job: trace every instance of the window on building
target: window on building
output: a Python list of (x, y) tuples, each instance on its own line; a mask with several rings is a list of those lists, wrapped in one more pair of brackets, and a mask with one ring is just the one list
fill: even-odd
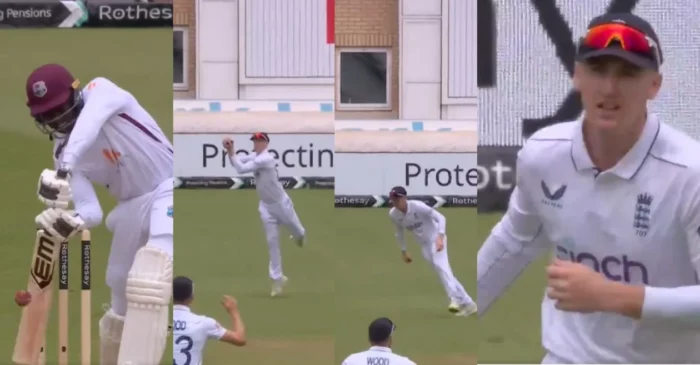
[(391, 68), (390, 51), (385, 49), (347, 49), (340, 51), (337, 70), (340, 70), (339, 82), (336, 84), (338, 105), (338, 110), (390, 110)]
[(174, 90), (188, 90), (187, 69), (187, 29), (183, 28), (174, 28), (173, 31), (173, 73), (173, 82)]

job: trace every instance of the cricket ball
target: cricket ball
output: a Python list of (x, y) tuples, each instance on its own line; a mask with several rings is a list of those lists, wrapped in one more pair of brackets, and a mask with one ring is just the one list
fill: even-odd
[(18, 306), (23, 307), (29, 304), (31, 300), (31, 295), (28, 291), (24, 290), (19, 290), (21, 291), (17, 291), (15, 297), (15, 301)]

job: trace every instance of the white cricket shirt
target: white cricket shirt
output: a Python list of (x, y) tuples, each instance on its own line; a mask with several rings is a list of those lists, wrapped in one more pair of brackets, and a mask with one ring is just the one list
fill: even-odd
[[(562, 259), (580, 262), (603, 274), (610, 280), (646, 286), (643, 319), (637, 320), (610, 313), (584, 314), (560, 311), (554, 308), (555, 302), (545, 296), (542, 305), (542, 335), (544, 348), (557, 357), (573, 363), (700, 363), (700, 288), (697, 275), (700, 270), (700, 144), (682, 133), (650, 116), (639, 140), (632, 149), (613, 169), (600, 173), (596, 171), (583, 142), (582, 120), (560, 124), (543, 129), (530, 138), (518, 155), (518, 181), (506, 214), (495, 227), (478, 255), (478, 284), (480, 309), (486, 309), (533, 259), (548, 251)], [(659, 316), (673, 317), (655, 304), (664, 288), (675, 288), (678, 300), (686, 303), (685, 317), (659, 321)]]
[(246, 156), (229, 156), (230, 161), (239, 174), (254, 173), (256, 190), (261, 201), (267, 204), (274, 204), (282, 202), (289, 198), (279, 180), (279, 176), (277, 168), (277, 163), (274, 157), (266, 150), (259, 153), (252, 153)]
[(119, 201), (125, 201), (153, 191), (163, 182), (173, 177), (173, 152), (172, 145), (153, 118), (138, 102), (133, 95), (105, 78), (94, 78), (82, 91), (84, 106), (69, 137), (54, 139), (54, 161), (56, 169), (61, 166), (72, 170), (71, 186), (73, 191), (76, 210), (90, 227), (97, 210), (101, 220), (101, 211), (91, 183), (107, 187), (109, 193)]
[(408, 230), (412, 232), (417, 242), (423, 245), (431, 245), (435, 243), (439, 234), (445, 234), (446, 224), (446, 218), (439, 212), (431, 207), (420, 201), (414, 200), (408, 200), (408, 207), (405, 214), (394, 207), (390, 209), (389, 215), (395, 227), (396, 237), (402, 249), (406, 251), (406, 245), (404, 235), (404, 229)]
[(341, 365), (415, 365), (417, 364), (409, 359), (409, 358), (393, 353), (390, 348), (378, 346), (372, 346), (366, 351), (355, 353), (350, 355), (343, 361)]
[(221, 326), (217, 321), (209, 317), (195, 314), (186, 306), (180, 305), (173, 305), (173, 352), (174, 365), (202, 365), (202, 356), (207, 340), (218, 340), (226, 333), (226, 329)]

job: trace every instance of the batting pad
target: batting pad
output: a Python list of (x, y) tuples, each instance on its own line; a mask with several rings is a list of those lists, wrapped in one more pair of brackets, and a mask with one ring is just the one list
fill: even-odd
[(100, 365), (117, 365), (120, 344), (124, 325), (124, 317), (117, 315), (110, 308), (99, 321), (100, 337)]
[(128, 304), (117, 365), (129, 365), (156, 364), (160, 363), (166, 344), (170, 310), (169, 305), (172, 293), (173, 263), (167, 253), (157, 248), (146, 246), (137, 251), (134, 263), (129, 273), (126, 290), (126, 296)]

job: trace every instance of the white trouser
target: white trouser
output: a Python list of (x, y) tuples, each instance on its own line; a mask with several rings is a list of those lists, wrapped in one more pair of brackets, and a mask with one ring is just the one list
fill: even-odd
[(282, 202), (271, 204), (260, 201), (259, 210), (265, 231), (269, 254), (269, 275), (272, 280), (280, 280), (283, 276), (282, 263), (279, 240), (279, 226), (285, 226), (295, 238), (300, 238), (304, 236), (305, 230), (300, 221), (294, 209), (292, 201), (287, 197)]
[(421, 243), (423, 257), (430, 263), (437, 274), (449, 299), (455, 301), (459, 304), (463, 305), (472, 303), (473, 301), (464, 288), (454, 275), (449, 262), (448, 253), (447, 236), (444, 239), (444, 248), (439, 252), (436, 251), (436, 246), (434, 242), (426, 243)]
[(128, 274), (133, 264), (137, 251), (148, 243), (166, 252), (172, 259), (173, 253), (173, 219), (172, 215), (173, 201), (173, 179), (168, 179), (157, 187), (153, 192), (119, 203), (109, 214), (106, 220), (106, 226), (113, 234), (112, 243), (107, 267), (106, 278), (107, 285), (111, 288), (111, 306), (114, 313), (120, 316), (125, 316), (127, 308), (126, 289)]
[(543, 359), (541, 364), (568, 364), (569, 362), (562, 359), (550, 353), (547, 353)]

